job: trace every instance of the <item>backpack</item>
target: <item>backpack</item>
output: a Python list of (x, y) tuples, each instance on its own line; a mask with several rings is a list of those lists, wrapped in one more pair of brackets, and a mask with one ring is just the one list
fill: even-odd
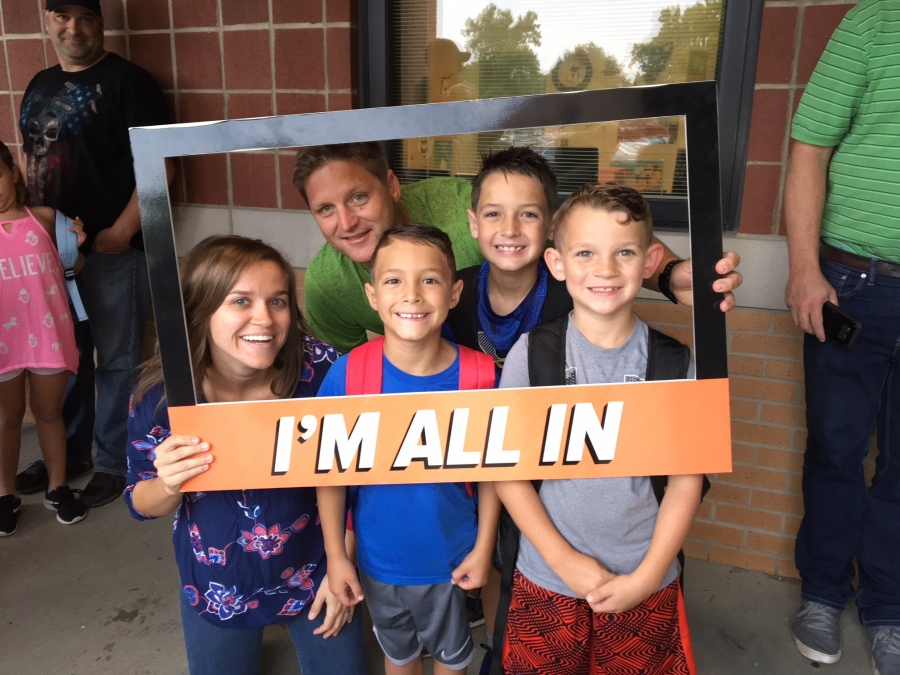
[(77, 261), (79, 253), (77, 241), (77, 235), (69, 230), (75, 223), (57, 209), (56, 214), (56, 241), (60, 259), (64, 268), (64, 272), (68, 294), (78, 321), (84, 321), (88, 318), (76, 284), (74, 267)]
[[(346, 380), (346, 395), (373, 395), (382, 393), (383, 345), (384, 337), (379, 337), (351, 350), (348, 357)], [(495, 382), (494, 360), (487, 355), (458, 344), (460, 362), (459, 371), (460, 379), (459, 390), (486, 389), (493, 389)]]
[[(479, 346), (478, 291), (478, 282), (481, 266), (477, 265), (459, 271), (456, 277), (464, 283), (459, 302), (450, 312), (446, 322), (452, 331), (456, 342), (472, 349), (482, 351)], [(567, 316), (573, 309), (572, 300), (567, 290), (565, 283), (557, 280), (549, 274), (546, 295), (541, 315), (541, 322), (549, 321), (561, 316)]]
[[(566, 333), (568, 325), (568, 314), (536, 326), (529, 334), (528, 357), (528, 371), (531, 386), (560, 386), (566, 384)], [(494, 565), (501, 571), (501, 590), (494, 630), (494, 642), (497, 646), (499, 657), (493, 659), (490, 675), (502, 675), (502, 656), (508, 611), (512, 592), (512, 582), (519, 546), (520, 531), (507, 511), (503, 507), (498, 527), (498, 539)], [(676, 340), (648, 326), (648, 356), (646, 381), (686, 379), (690, 364), (690, 349)], [(651, 476), (650, 480), (657, 502), (663, 502), (668, 476)], [(704, 475), (701, 499), (709, 491), (710, 483)], [(678, 556), (683, 578), (684, 558), (683, 551), (679, 551)], [(542, 481), (532, 481), (536, 491), (540, 492)]]
[[(355, 348), (349, 352), (346, 377), (346, 395), (374, 395), (382, 393), (383, 350), (384, 337), (379, 337)], [(459, 390), (493, 389), (495, 384), (495, 372), (493, 359), (487, 355), (457, 344), (459, 351)], [(466, 488), (470, 498), (475, 495), (472, 483), (466, 483)], [(347, 528), (352, 530), (352, 520), (348, 512)]]

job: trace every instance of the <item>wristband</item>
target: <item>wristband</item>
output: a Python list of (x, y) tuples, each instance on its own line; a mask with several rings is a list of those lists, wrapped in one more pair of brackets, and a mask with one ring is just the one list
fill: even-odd
[(658, 284), (659, 292), (662, 294), (674, 304), (678, 304), (678, 301), (671, 289), (670, 284), (670, 279), (673, 268), (679, 263), (686, 262), (682, 259), (677, 258), (668, 262), (663, 270), (658, 277)]

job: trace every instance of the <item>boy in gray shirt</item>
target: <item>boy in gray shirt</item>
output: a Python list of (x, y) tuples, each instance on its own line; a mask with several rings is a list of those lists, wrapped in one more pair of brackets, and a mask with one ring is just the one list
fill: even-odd
[[(696, 673), (675, 561), (700, 502), (702, 475), (670, 476), (664, 499), (658, 504), (648, 477), (543, 481), (539, 495), (529, 481), (495, 483), (497, 492), (522, 533), (508, 617), (503, 669), (510, 675), (532, 673), (573, 675), (612, 672), (639, 672), (649, 675), (686, 675)], [(544, 255), (550, 274), (566, 283), (574, 305), (566, 333), (566, 381), (577, 384), (643, 381), (647, 370), (648, 326), (633, 313), (633, 302), (644, 280), (655, 270), (663, 249), (653, 241), (648, 203), (635, 190), (615, 184), (589, 184), (575, 191), (555, 215), (551, 234), (555, 244)], [(529, 386), (527, 333), (510, 349), (500, 382), (500, 388)]]

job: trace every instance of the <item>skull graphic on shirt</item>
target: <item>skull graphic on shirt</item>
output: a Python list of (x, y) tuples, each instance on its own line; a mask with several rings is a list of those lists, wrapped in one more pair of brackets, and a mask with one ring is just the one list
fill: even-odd
[(97, 102), (103, 95), (101, 86), (90, 87), (66, 82), (61, 90), (54, 94), (38, 93), (29, 96), (23, 104), (22, 111), (27, 134), (26, 151), (29, 155), (28, 172), (28, 186), (37, 204), (54, 203), (60, 196), (60, 191), (66, 183), (66, 177), (60, 173), (74, 170), (71, 142), (67, 142), (65, 134), (69, 134), (69, 138), (80, 135), (85, 124), (90, 124), (97, 112)]

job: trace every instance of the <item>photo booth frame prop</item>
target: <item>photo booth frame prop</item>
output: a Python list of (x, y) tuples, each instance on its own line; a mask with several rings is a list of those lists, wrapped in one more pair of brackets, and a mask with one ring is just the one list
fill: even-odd
[[(700, 82), (495, 99), (138, 128), (130, 130), (149, 275), (170, 419), (174, 432), (195, 434), (211, 443), (216, 460), (207, 473), (189, 482), (191, 490), (392, 482), (421, 482), (717, 472), (731, 471), (730, 428), (725, 317), (718, 307), (723, 295), (712, 291), (716, 262), (723, 257), (716, 82)], [(471, 133), (672, 116), (685, 117), (691, 257), (693, 262), (693, 316), (696, 381), (405, 395), (198, 405), (186, 328), (165, 162), (167, 158), (230, 152)], [(613, 426), (631, 461), (618, 454), (618, 462), (603, 459), (603, 452), (592, 446)], [(415, 456), (407, 438), (416, 424), (423, 425), (418, 437), (420, 454), (399, 471), (401, 445)], [(557, 459), (565, 430), (570, 438), (577, 426), (584, 442), (570, 442), (562, 462), (548, 462), (555, 452), (546, 438), (557, 439)], [(643, 413), (616, 424), (609, 406), (625, 402)], [(365, 411), (384, 416), (376, 439), (359, 426)], [(461, 420), (461, 410), (477, 412), (454, 440), (446, 418)], [(484, 440), (480, 462), (462, 446), (478, 436)], [(343, 435), (325, 424), (327, 416), (344, 415)], [(428, 431), (441, 427), (442, 453), (428, 440)], [(318, 434), (318, 452), (299, 451), (301, 444)], [(575, 462), (586, 445), (594, 461)], [(647, 454), (645, 446), (666, 445), (666, 452)], [(425, 404), (435, 423), (418, 416)], [(655, 429), (653, 442), (647, 442), (647, 424)], [(321, 448), (324, 435), (335, 447)], [(576, 408), (586, 416), (576, 424)], [(640, 421), (632, 431), (627, 420)], [(443, 453), (444, 461), (437, 467), (437, 455)]]

